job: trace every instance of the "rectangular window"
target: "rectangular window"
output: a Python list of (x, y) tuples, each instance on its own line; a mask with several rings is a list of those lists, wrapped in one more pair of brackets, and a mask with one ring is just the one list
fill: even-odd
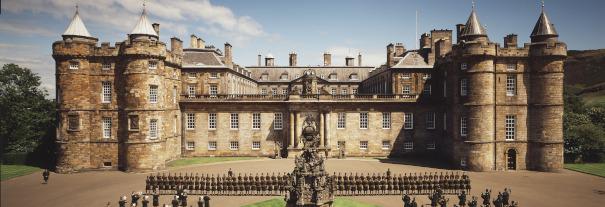
[(156, 85), (150, 85), (149, 92), (149, 99), (150, 103), (157, 103), (158, 101), (158, 86)]
[(193, 113), (187, 113), (186, 115), (187, 125), (186, 123), (187, 129), (195, 129), (195, 124), (196, 126), (195, 119), (195, 114)]
[(360, 141), (360, 143), (359, 148), (363, 150), (367, 150), (368, 148), (368, 141)]
[(466, 63), (461, 63), (460, 68), (462, 70), (467, 70), (468, 68), (468, 64)]
[(79, 69), (79, 65), (80, 65), (78, 61), (70, 61), (69, 64), (69, 69), (75, 70)]
[(426, 84), (424, 88), (423, 89), (423, 94), (426, 95), (431, 95), (432, 91), (432, 85), (430, 84)]
[(137, 115), (128, 115), (129, 119), (129, 129), (132, 130), (139, 130), (139, 116)]
[(238, 129), (239, 127), (239, 114), (235, 113), (231, 113), (230, 116), (230, 128), (233, 129)]
[(517, 69), (517, 65), (514, 63), (509, 63), (511, 64), (507, 64), (507, 70), (516, 70)]
[(188, 78), (192, 79), (195, 78), (196, 78), (196, 73), (192, 72), (189, 72), (188, 74)]
[(409, 73), (403, 73), (402, 76), (403, 79), (410, 79), (411, 78), (411, 74)]
[(111, 63), (102, 63), (102, 70), (110, 70), (111, 68)]
[(261, 127), (261, 114), (259, 113), (253, 113), (252, 116), (252, 129), (260, 129)]
[(187, 92), (188, 90), (188, 97), (195, 97), (196, 93), (196, 89), (195, 85), (188, 85), (187, 90), (188, 88)]
[(80, 123), (79, 119), (79, 115), (68, 115), (68, 130), (78, 130), (79, 128)]
[(429, 150), (434, 150), (436, 149), (436, 145), (435, 142), (429, 142), (428, 144), (427, 142), (426, 149)]
[(252, 144), (252, 149), (255, 150), (259, 150), (261, 147), (261, 142), (259, 141), (253, 141)]
[(282, 130), (283, 128), (283, 114), (281, 113), (275, 113), (274, 116), (274, 130)]
[(178, 115), (175, 115), (173, 121), (173, 134), (176, 135), (177, 135), (177, 131), (178, 127), (177, 128), (178, 120)]
[(266, 88), (262, 88), (261, 91), (261, 95), (267, 95), (267, 89)]
[(464, 137), (467, 136), (468, 131), (467, 130), (467, 118), (464, 116), (463, 115), (460, 119), (460, 135)]
[(462, 159), (461, 157), (460, 164), (461, 167), (466, 167), (467, 166), (466, 159), (464, 156)]
[(273, 96), (277, 95), (277, 89), (276, 88), (272, 88), (271, 91), (272, 95), (275, 95)]
[(102, 84), (102, 103), (110, 103), (111, 101), (112, 96), (111, 98), (112, 89), (111, 82), (109, 81), (103, 81)]
[(218, 94), (218, 89), (217, 85), (210, 85), (209, 87), (210, 95), (215, 96)]
[(158, 136), (158, 120), (156, 119), (152, 119), (150, 120), (149, 129), (149, 137), (152, 139), (156, 139)]
[(215, 113), (209, 113), (208, 116), (208, 128), (211, 129), (216, 129), (217, 125), (217, 114)]
[(385, 129), (390, 129), (391, 127), (391, 113), (389, 112), (382, 112), (382, 128)]
[(337, 149), (344, 149), (346, 144), (346, 142), (344, 141), (338, 141), (337, 144)]
[(367, 129), (368, 127), (368, 112), (361, 112), (360, 115), (360, 123), (359, 121), (360, 125), (360, 129)]
[(508, 142), (509, 141), (515, 140), (515, 135), (516, 127), (515, 129), (516, 121), (516, 116), (514, 115), (507, 115), (505, 119), (505, 138)]
[(404, 129), (413, 129), (414, 124), (413, 121), (414, 123), (413, 117), (414, 119), (413, 113), (405, 113), (404, 116)]
[(431, 78), (431, 74), (426, 73), (424, 74), (423, 75), (423, 79), (426, 80), (430, 79)]
[(148, 63), (148, 69), (155, 70), (153, 69), (157, 69), (158, 61), (154, 60), (150, 60)]
[(516, 94), (516, 79), (517, 79), (515, 74), (510, 74), (512, 75), (507, 75), (506, 84), (506, 95), (509, 96), (515, 96)]
[(409, 85), (403, 85), (402, 90), (402, 94), (407, 95), (409, 95), (411, 92), (411, 86)]
[(173, 103), (176, 103), (177, 97), (177, 86), (174, 86), (172, 92), (173, 99)]
[(111, 120), (112, 122), (111, 117), (103, 117), (102, 120), (103, 138), (110, 138), (111, 136), (111, 124), (112, 126)]
[(382, 141), (382, 147), (380, 148), (385, 149), (389, 149), (391, 148), (391, 144), (390, 141), (386, 140)]
[(329, 77), (330, 80), (337, 80), (337, 74), (330, 74)]
[(342, 129), (346, 128), (346, 113), (344, 112), (339, 112), (338, 115), (337, 123), (337, 127), (338, 129)]
[(341, 89), (341, 95), (348, 95), (348, 90), (346, 89)]
[(435, 112), (427, 112), (426, 117), (426, 128), (429, 129), (435, 129)]
[(336, 92), (336, 88), (331, 88), (331, 94), (333, 95), (337, 95)]
[(210, 78), (214, 78), (212, 79), (218, 78), (218, 73), (216, 72), (211, 72), (210, 74)]
[(352, 89), (352, 94), (357, 94), (358, 93), (358, 89), (357, 88), (353, 88), (355, 89)]
[(288, 89), (287, 88), (283, 88), (282, 90), (282, 94), (284, 95), (288, 95)]
[(217, 150), (217, 142), (215, 141), (209, 141), (208, 144), (208, 150)]
[(186, 150), (194, 150), (195, 148), (195, 142), (189, 141), (186, 143)]
[(404, 142), (404, 150), (413, 150), (414, 144), (413, 142)]
[(230, 150), (239, 150), (239, 142), (237, 141), (231, 141), (230, 144)]
[(467, 96), (468, 94), (468, 80), (466, 79), (461, 79), (460, 82), (460, 95), (463, 96)]

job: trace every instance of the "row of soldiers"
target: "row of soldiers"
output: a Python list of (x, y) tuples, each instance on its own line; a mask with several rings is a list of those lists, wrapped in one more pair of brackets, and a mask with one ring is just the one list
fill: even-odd
[(383, 174), (361, 175), (355, 174), (333, 175), (337, 187), (336, 192), (338, 196), (357, 195), (399, 195), (403, 193), (408, 194), (429, 194), (438, 188), (442, 189), (445, 194), (456, 194), (463, 190), (471, 190), (470, 179), (465, 173), (461, 175), (457, 172), (426, 173), (422, 174), (407, 174), (391, 176), (390, 170)]
[[(481, 194), (482, 202), (479, 202), (475, 196), (472, 196), (471, 200), (467, 201), (467, 195), (465, 190), (461, 191), (457, 196), (459, 201), (452, 206), (457, 207), (480, 207), (492, 207), (491, 203), (495, 207), (518, 207), (518, 203), (514, 201), (510, 201), (510, 196), (511, 190), (506, 188), (505, 187), (504, 192), (499, 192), (497, 198), (490, 202), (491, 194), (491, 190), (486, 189), (486, 191)], [(438, 188), (428, 196), (431, 203), (426, 206), (437, 207), (448, 207), (449, 199), (445, 197), (442, 189)], [(404, 203), (403, 207), (417, 207), (419, 206), (415, 198), (410, 197), (408, 194), (405, 194), (401, 197)]]
[[(196, 195), (282, 195), (288, 190), (294, 179), (289, 173), (268, 174), (252, 175), (253, 174), (235, 175), (231, 171), (226, 175), (216, 175), (181, 174), (177, 175), (167, 174), (149, 175), (146, 180), (146, 190), (148, 194), (156, 191), (161, 194), (174, 194), (177, 189), (188, 190), (189, 193)], [(469, 175), (450, 172), (392, 175), (389, 169), (386, 173), (376, 174), (367, 174), (363, 175), (356, 173), (335, 174), (331, 176), (332, 185), (336, 195), (342, 196), (355, 195), (399, 195), (404, 193), (413, 195), (424, 194), (429, 194), (439, 187), (446, 194), (455, 194), (464, 190), (469, 191), (471, 187)]]
[[(170, 205), (164, 204), (163, 207), (186, 207), (188, 203), (187, 202), (187, 196), (179, 195), (174, 195)], [(210, 200), (209, 196), (200, 196), (197, 202), (197, 207), (210, 207)], [(127, 207), (128, 203), (126, 196), (122, 196), (118, 202), (118, 207)], [(138, 201), (140, 197), (135, 197), (133, 194), (131, 202), (129, 206), (136, 207), (140, 205)], [(141, 203), (140, 203), (142, 207), (149, 207), (149, 196), (143, 196)], [(159, 200), (159, 195), (155, 194), (153, 200), (152, 207), (160, 207)], [(111, 206), (109, 202), (107, 206)]]

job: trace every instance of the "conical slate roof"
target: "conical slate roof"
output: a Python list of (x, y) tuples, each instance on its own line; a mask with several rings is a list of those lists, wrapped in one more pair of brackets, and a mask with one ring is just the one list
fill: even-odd
[(461, 34), (461, 36), (472, 36), (483, 35), (483, 36), (487, 35), (485, 29), (480, 23), (477, 16), (475, 9), (473, 8), (471, 13)]
[(533, 30), (530, 36), (532, 37), (537, 36), (549, 35), (552, 36), (557, 36), (558, 34), (554, 26), (550, 21), (543, 9), (538, 20), (535, 25)]
[(130, 34), (148, 35), (153, 36), (158, 36), (153, 27), (149, 22), (147, 17), (146, 10), (145, 8), (144, 8), (141, 16), (138, 22)]
[(63, 34), (65, 36), (77, 36), (88, 37), (92, 37), (88, 31), (82, 20), (79, 16), (79, 12), (77, 8), (76, 11), (69, 25)]

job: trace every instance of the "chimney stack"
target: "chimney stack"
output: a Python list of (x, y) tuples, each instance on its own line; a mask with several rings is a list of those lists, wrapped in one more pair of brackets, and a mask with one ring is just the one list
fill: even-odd
[(197, 47), (199, 48), (203, 48), (201, 49), (205, 48), (205, 41), (201, 38), (197, 38)]
[(171, 40), (171, 51), (174, 52), (178, 53), (182, 53), (183, 48), (182, 47), (182, 42), (179, 38), (175, 37), (172, 37)]
[(405, 47), (404, 49), (403, 43), (396, 43), (395, 48), (395, 56), (401, 56), (405, 51)]
[(193, 33), (190, 37), (190, 48), (198, 48), (198, 40), (196, 39), (198, 39)]
[(331, 55), (330, 53), (326, 51), (326, 53), (325, 51), (323, 55), (324, 61), (324, 66), (331, 66)]
[(158, 23), (153, 23), (152, 26), (158, 37), (160, 36), (160, 24)]
[(461, 41), (461, 37), (462, 31), (465, 29), (465, 25), (463, 24), (457, 24), (456, 27), (456, 31), (457, 43), (460, 43)]
[(362, 66), (362, 56), (360, 52), (358, 55), (358, 66)]
[(259, 54), (258, 55), (257, 66), (261, 66), (261, 58), (262, 60), (261, 56), (263, 55)]
[(517, 35), (515, 34), (510, 34), (504, 37), (504, 47), (507, 48), (516, 48), (517, 46)]
[(226, 42), (224, 45), (224, 61), (226, 66), (231, 67), (232, 65), (232, 45), (231, 47), (230, 43)]
[(351, 56), (347, 55), (345, 58), (345, 65), (348, 66), (354, 66), (354, 58)]
[(291, 52), (289, 55), (289, 66), (292, 67), (297, 65), (297, 54), (295, 52)]
[(431, 46), (431, 42), (430, 35), (427, 33), (425, 33), (421, 35), (420, 44), (420, 48), (418, 49), (426, 48), (430, 48)]
[(387, 63), (386, 63), (388, 67), (390, 67), (394, 65), (394, 59), (395, 49), (393, 44), (391, 43), (387, 45)]
[(274, 57), (273, 55), (269, 53), (265, 58), (265, 66), (274, 66)]

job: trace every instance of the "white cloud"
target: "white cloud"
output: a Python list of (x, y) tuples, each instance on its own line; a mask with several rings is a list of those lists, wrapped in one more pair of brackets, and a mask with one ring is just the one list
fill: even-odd
[(3, 21), (1, 22), (0, 23), (0, 32), (6, 33), (23, 35), (30, 36), (52, 36), (56, 35), (57, 31), (52, 31), (48, 29), (40, 27), (33, 27), (30, 25), (23, 24), (18, 22), (11, 22)]

